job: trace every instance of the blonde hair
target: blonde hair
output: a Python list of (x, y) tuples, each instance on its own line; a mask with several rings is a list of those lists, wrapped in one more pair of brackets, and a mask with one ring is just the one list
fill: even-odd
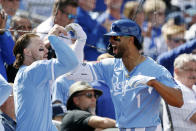
[(175, 60), (174, 63), (174, 68), (179, 68), (179, 69), (183, 67), (185, 63), (193, 61), (194, 62), (196, 62), (196, 55), (192, 54), (183, 54), (179, 55)]
[(143, 6), (144, 12), (146, 17), (149, 18), (149, 17), (153, 12), (158, 11), (164, 11), (165, 13), (166, 8), (166, 4), (161, 0), (146, 0)]
[(124, 12), (124, 16), (130, 19), (132, 18), (132, 17), (136, 12), (139, 5), (140, 4), (136, 1), (130, 1), (125, 4), (123, 14)]
[(176, 25), (171, 21), (169, 21), (163, 25), (162, 30), (163, 35), (166, 40), (170, 38), (171, 36), (176, 35), (180, 33), (185, 33), (186, 29), (184, 25)]

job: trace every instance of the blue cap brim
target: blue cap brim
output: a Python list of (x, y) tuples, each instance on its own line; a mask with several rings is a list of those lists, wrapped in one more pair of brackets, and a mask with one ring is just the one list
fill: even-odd
[(114, 32), (109, 32), (103, 35), (106, 37), (115, 36), (125, 36), (125, 34)]

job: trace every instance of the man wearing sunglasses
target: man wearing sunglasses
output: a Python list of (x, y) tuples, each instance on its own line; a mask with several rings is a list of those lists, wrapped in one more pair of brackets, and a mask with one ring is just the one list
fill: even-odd
[(46, 35), (45, 33), (49, 31), (55, 24), (57, 24), (64, 27), (69, 24), (73, 22), (76, 18), (77, 6), (78, 6), (76, 1), (74, 0), (56, 0), (54, 4), (52, 15), (52, 16), (47, 19), (47, 20), (43, 22), (37, 27), (36, 31), (40, 33), (37, 34), (41, 37), (42, 41), (44, 39)]
[(70, 89), (69, 90), (69, 97), (67, 103), (67, 107), (68, 111), (65, 115), (62, 121), (61, 127), (61, 131), (80, 131), (78, 130), (85, 131), (93, 131), (98, 128), (100, 129), (110, 128), (115, 127), (115, 120), (108, 118), (96, 116), (95, 113), (96, 101), (98, 98), (98, 97), (102, 95), (102, 91), (94, 88), (92, 88), (92, 86), (86, 82), (80, 81), (78, 81), (71, 85)]
[[(110, 32), (105, 35), (109, 37), (110, 47), (110, 51), (114, 56), (116, 58), (110, 58), (94, 64), (88, 66), (85, 73), (94, 80), (101, 80), (105, 81), (110, 89), (111, 96), (113, 101), (116, 115), (116, 122), (118, 127), (120, 131), (135, 131), (139, 130), (146, 131), (158, 131), (162, 130), (160, 124), (159, 113), (160, 101), (161, 97), (169, 104), (173, 106), (180, 107), (183, 105), (183, 101), (182, 94), (180, 88), (174, 80), (169, 72), (163, 67), (159, 65), (153, 60), (149, 57), (145, 57), (138, 52), (141, 48), (142, 39), (140, 27), (134, 21), (127, 19), (121, 19), (112, 23)], [(74, 74), (80, 75), (78, 73), (72, 72), (72, 79), (79, 76), (74, 76)], [(87, 74), (88, 69), (91, 70)], [(82, 72), (80, 69), (78, 72)]]

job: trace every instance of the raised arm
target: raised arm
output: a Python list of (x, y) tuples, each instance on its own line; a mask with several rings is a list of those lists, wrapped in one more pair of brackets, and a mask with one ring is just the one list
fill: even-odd
[(57, 57), (58, 58), (54, 60), (53, 65), (54, 63), (54, 68), (55, 76), (60, 76), (58, 75), (66, 73), (68, 72), (75, 68), (78, 64), (78, 60), (75, 54), (72, 50), (64, 41), (60, 40), (58, 36), (63, 33), (65, 36), (66, 34), (66, 32), (64, 28), (60, 26), (56, 25), (55, 25), (51, 31), (49, 32), (49, 36), (48, 38), (50, 42), (52, 47), (55, 51)]
[(82, 28), (79, 24), (75, 23), (72, 23), (70, 24), (65, 27), (67, 30), (67, 31), (71, 30), (75, 33), (76, 37), (76, 40), (73, 46), (72, 47), (72, 48), (76, 55), (80, 63), (83, 62), (84, 58), (84, 46), (86, 42), (87, 37), (85, 32), (84, 32)]

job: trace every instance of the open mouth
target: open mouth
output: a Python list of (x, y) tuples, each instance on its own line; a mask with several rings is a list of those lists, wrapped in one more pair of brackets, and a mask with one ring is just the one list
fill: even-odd
[(115, 54), (117, 53), (117, 45), (112, 45), (114, 55)]

